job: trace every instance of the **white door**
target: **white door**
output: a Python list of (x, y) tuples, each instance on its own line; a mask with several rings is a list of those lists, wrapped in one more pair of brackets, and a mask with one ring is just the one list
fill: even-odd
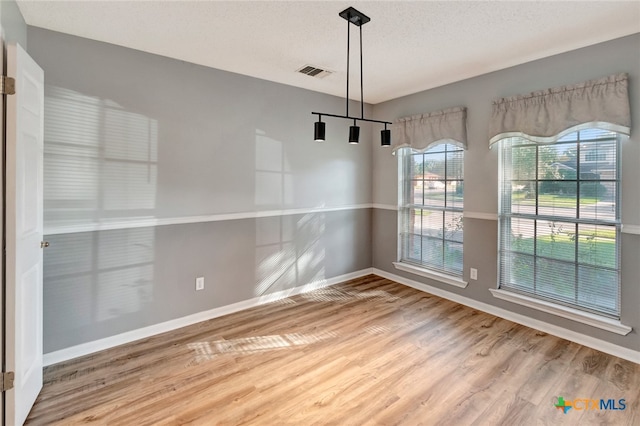
[(8, 45), (7, 50), (7, 75), (15, 79), (15, 95), (7, 95), (6, 128), (6, 333), (6, 371), (13, 371), (15, 375), (14, 388), (6, 391), (5, 420), (7, 425), (22, 425), (42, 387), (43, 355), (43, 255), (42, 251), (43, 223), (43, 122), (44, 72), (19, 45)]

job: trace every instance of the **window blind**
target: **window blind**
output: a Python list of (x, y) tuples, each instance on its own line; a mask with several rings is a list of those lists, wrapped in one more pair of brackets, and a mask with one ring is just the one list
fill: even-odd
[(464, 149), (451, 144), (440, 144), (423, 153), (407, 148), (399, 149), (399, 213), (400, 261), (413, 264), (460, 277), (463, 271), (463, 202), (464, 180), (463, 167)]
[(597, 129), (588, 129), (564, 136), (552, 145), (541, 145), (519, 137), (502, 140), (500, 162), (501, 175), (499, 224), (500, 230), (500, 287), (527, 294), (580, 309), (618, 318), (620, 314), (619, 236), (620, 232), (619, 195), (619, 151), (620, 137), (614, 132)]

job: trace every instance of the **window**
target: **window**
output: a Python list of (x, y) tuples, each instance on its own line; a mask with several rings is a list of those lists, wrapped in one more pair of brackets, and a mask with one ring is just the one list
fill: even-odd
[(463, 168), (464, 149), (451, 144), (440, 144), (422, 153), (407, 148), (399, 149), (398, 154), (400, 179), (399, 198), (399, 229), (400, 233), (399, 252), (400, 261), (451, 275), (462, 276), (463, 268)]
[(620, 233), (618, 156), (620, 142), (616, 132), (590, 129), (569, 134), (553, 144), (535, 144), (523, 138), (512, 138), (501, 141), (501, 179), (499, 220), (500, 238), (500, 287), (583, 310), (616, 318), (620, 315), (619, 237)]

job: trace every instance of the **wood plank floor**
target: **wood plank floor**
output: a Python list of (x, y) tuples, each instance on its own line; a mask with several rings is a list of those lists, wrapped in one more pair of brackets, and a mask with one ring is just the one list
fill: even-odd
[[(468, 425), (595, 424), (640, 425), (640, 366), (372, 275), (205, 322), (50, 367), (45, 369), (45, 385), (27, 421), (31, 425), (80, 424), (139, 425), (165, 424), (284, 425), (419, 425)], [(553, 406), (559, 395), (568, 400), (579, 398), (626, 399), (626, 410), (571, 410), (565, 414)]]

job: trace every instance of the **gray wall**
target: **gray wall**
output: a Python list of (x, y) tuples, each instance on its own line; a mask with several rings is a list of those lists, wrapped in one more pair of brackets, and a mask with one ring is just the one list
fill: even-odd
[(23, 48), (27, 49), (27, 26), (15, 0), (4, 0), (0, 2), (0, 25), (2, 30), (3, 40), (7, 43), (19, 43)]
[[(199, 312), (371, 267), (370, 243), (371, 209), (355, 210), (188, 224), (54, 235), (48, 236), (51, 246), (45, 256), (44, 312), (45, 353)], [(194, 279), (198, 276), (205, 276), (205, 291), (194, 292)]]
[[(640, 226), (640, 166), (640, 64), (640, 34), (630, 36), (521, 65), (390, 101), (374, 106), (374, 116), (378, 119), (393, 120), (397, 118), (457, 106), (466, 106), (468, 110), (468, 149), (465, 153), (465, 212), (498, 214), (498, 148), (488, 150), (488, 128), (492, 99), (583, 81), (619, 72), (629, 73), (633, 134), (622, 146), (622, 196), (622, 223), (628, 225)], [(513, 311), (636, 350), (640, 350), (640, 285), (640, 235), (622, 234), (622, 322), (635, 328), (628, 336), (624, 337), (493, 298), (488, 290), (497, 286), (497, 221), (465, 218), (464, 275), (467, 280), (471, 266), (478, 269), (478, 281), (471, 281), (466, 289), (455, 288), (394, 269), (391, 263), (397, 259), (397, 215), (395, 211), (375, 209), (373, 216), (373, 257), (374, 267), (461, 294), (467, 297)], [(390, 152), (373, 144), (373, 203), (397, 205), (397, 162)]]
[[(345, 108), (342, 99), (29, 26), (29, 53), (45, 71), (45, 233), (52, 246), (45, 252), (45, 353), (292, 287), (371, 267), (371, 210), (367, 208), (331, 212), (93, 232), (70, 232), (74, 226), (101, 223), (110, 220), (161, 219), (306, 208), (328, 208), (372, 203), (370, 128), (362, 125), (361, 144), (356, 146), (347, 143), (349, 121), (327, 120), (327, 142), (319, 144), (312, 141), (313, 111), (338, 112)], [(206, 291), (195, 293), (194, 278), (205, 275)]]

